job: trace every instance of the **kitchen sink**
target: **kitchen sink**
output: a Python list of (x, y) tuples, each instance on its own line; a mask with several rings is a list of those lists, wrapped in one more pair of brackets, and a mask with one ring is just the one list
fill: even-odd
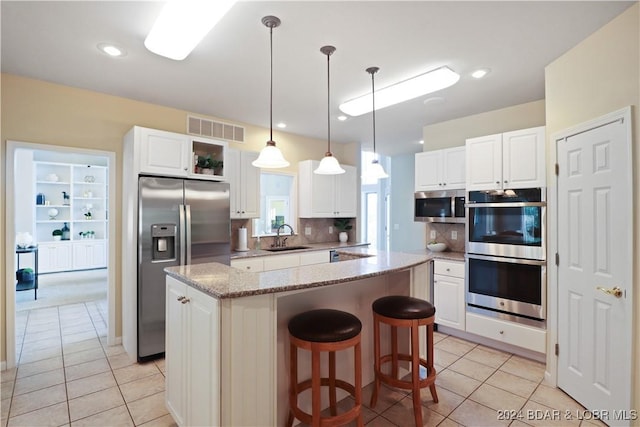
[(304, 249), (310, 248), (306, 246), (289, 246), (287, 247), (279, 247), (267, 248), (263, 249), (266, 251), (273, 252), (279, 252)]

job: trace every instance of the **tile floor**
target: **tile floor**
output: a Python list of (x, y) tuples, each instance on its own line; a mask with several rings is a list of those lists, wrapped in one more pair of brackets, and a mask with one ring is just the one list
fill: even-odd
[(176, 426), (164, 405), (164, 393), (165, 385), (163, 360), (141, 364), (131, 363), (122, 346), (106, 346), (107, 301), (98, 301), (22, 311), (16, 314), (17, 368), (1, 372), (1, 426)]
[[(106, 300), (19, 312), (17, 316), (18, 368), (2, 372), (1, 387), (2, 426), (175, 426), (164, 405), (164, 360), (140, 364), (131, 363), (121, 346), (106, 346)], [(422, 391), (424, 425), (429, 426), (528, 426), (571, 425), (580, 426), (603, 425), (595, 421), (534, 419), (526, 414), (551, 414), (553, 410), (583, 410), (581, 406), (563, 392), (542, 383), (544, 371), (543, 364), (436, 332), (435, 355), (439, 403), (433, 404), (428, 388)], [(412, 398), (408, 393), (382, 386), (376, 408), (364, 407), (365, 425), (378, 427), (413, 426)], [(499, 419), (500, 410), (522, 413), (524, 418), (519, 420)], [(368, 404), (373, 385), (364, 388), (364, 402)]]

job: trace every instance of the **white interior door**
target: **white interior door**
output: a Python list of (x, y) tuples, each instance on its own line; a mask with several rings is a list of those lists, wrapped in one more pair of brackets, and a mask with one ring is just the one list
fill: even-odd
[(558, 270), (558, 308), (558, 385), (588, 409), (594, 411), (607, 411), (602, 420), (611, 425), (628, 425), (631, 414), (632, 299), (632, 183), (629, 115), (619, 113), (624, 119), (610, 117), (577, 130), (557, 141), (559, 170), (558, 183), (558, 251), (560, 259)]

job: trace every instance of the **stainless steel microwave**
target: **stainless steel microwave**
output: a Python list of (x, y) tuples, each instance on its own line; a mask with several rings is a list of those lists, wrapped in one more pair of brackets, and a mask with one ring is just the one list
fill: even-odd
[(445, 191), (416, 192), (414, 198), (414, 221), (449, 223), (465, 223), (465, 198), (466, 192), (463, 190), (443, 190)]

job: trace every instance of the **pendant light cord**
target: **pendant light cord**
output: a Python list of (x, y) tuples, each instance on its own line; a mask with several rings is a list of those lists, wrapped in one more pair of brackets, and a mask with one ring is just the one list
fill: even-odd
[(372, 84), (372, 108), (373, 128), (373, 147), (374, 157), (375, 159), (376, 149), (376, 136), (375, 115), (375, 95), (374, 76), (375, 72), (371, 72)]
[(329, 65), (330, 57), (331, 53), (327, 53), (327, 117), (328, 127), (327, 125), (328, 131), (328, 152), (331, 153), (330, 124), (330, 69)]
[(374, 74), (379, 71), (379, 67), (370, 67), (365, 70), (371, 75), (372, 83), (372, 107), (373, 129), (373, 144), (374, 160), (376, 160), (375, 156), (376, 152), (376, 137), (375, 114), (375, 93)]
[(269, 26), (270, 32), (270, 141), (273, 141), (273, 26)]

